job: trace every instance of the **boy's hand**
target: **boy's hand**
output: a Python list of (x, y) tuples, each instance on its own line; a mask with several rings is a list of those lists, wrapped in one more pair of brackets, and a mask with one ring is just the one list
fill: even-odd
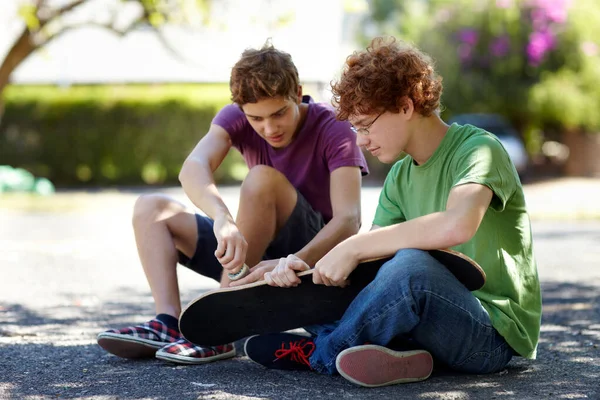
[(358, 258), (355, 257), (349, 247), (348, 242), (342, 242), (335, 247), (316, 263), (312, 281), (316, 284), (323, 284), (327, 286), (335, 286), (344, 287), (349, 284), (348, 278), (351, 272), (354, 271), (359, 263)]
[(264, 279), (271, 286), (287, 287), (296, 286), (300, 283), (300, 279), (296, 275), (299, 271), (309, 270), (310, 268), (304, 261), (294, 255), (289, 255), (288, 257), (279, 259), (266, 260), (261, 262), (251, 269), (249, 275), (237, 281), (231, 282), (229, 286), (233, 287), (251, 283)]
[(229, 215), (215, 219), (213, 228), (215, 236), (217, 240), (217, 248), (215, 251), (215, 256), (224, 269), (231, 273), (238, 272), (243, 265), (245, 261), (248, 246), (247, 242)]
[(279, 264), (279, 258), (274, 260), (268, 260), (262, 261), (255, 266), (250, 269), (250, 273), (243, 278), (232, 282), (228, 286), (233, 287), (243, 285), (255, 282), (264, 279), (265, 273), (272, 271)]
[(287, 256), (289, 257), (279, 259), (277, 266), (270, 272), (265, 273), (264, 278), (267, 283), (272, 286), (285, 287), (294, 287), (301, 283), (300, 278), (296, 275), (299, 272), (311, 269), (304, 261), (293, 254)]

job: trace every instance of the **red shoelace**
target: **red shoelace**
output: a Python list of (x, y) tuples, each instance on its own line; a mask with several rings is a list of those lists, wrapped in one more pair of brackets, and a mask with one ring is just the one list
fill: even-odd
[(284, 358), (289, 356), (292, 361), (302, 364), (306, 364), (309, 368), (310, 366), (309, 358), (315, 349), (315, 344), (311, 341), (304, 339), (294, 342), (289, 342), (289, 348), (285, 349), (285, 343), (282, 342), (281, 349), (276, 350), (275, 354), (276, 358), (274, 361)]

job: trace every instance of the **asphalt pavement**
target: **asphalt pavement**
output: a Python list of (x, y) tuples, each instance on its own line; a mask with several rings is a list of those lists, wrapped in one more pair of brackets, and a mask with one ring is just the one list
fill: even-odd
[[(339, 377), (324, 376), (309, 372), (288, 372), (265, 369), (242, 356), (201, 366), (181, 366), (156, 360), (134, 361), (121, 359), (106, 353), (96, 344), (95, 336), (103, 330), (142, 322), (153, 316), (153, 303), (137, 257), (130, 221), (131, 208), (139, 191), (103, 191), (96, 193), (60, 193), (66, 199), (75, 199), (73, 204), (49, 212), (42, 207), (3, 207), (0, 203), (0, 399), (176, 399), (366, 399), (395, 398), (418, 399), (600, 399), (600, 219), (592, 219), (598, 207), (597, 182), (578, 193), (563, 182), (562, 186), (544, 187), (534, 185), (525, 189), (532, 215), (535, 248), (543, 290), (544, 308), (542, 331), (537, 360), (514, 359), (504, 371), (489, 375), (468, 375), (439, 370), (424, 382), (373, 389), (360, 388)], [(181, 268), (178, 272), (184, 305), (202, 292), (216, 287), (216, 283)], [(363, 229), (368, 226), (376, 204), (378, 188), (366, 188), (363, 192)], [(224, 188), (226, 203), (235, 213), (238, 188)], [(185, 202), (185, 197), (178, 188), (165, 191)], [(589, 217), (580, 220), (582, 207)]]

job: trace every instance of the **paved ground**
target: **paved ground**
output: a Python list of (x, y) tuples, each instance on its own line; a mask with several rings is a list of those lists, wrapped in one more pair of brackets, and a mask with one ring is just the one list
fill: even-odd
[[(501, 373), (485, 376), (462, 375), (440, 371), (422, 383), (375, 389), (358, 388), (339, 377), (328, 377), (315, 374), (266, 370), (242, 357), (203, 366), (178, 366), (154, 360), (135, 362), (119, 359), (102, 351), (95, 343), (95, 335), (102, 330), (148, 319), (153, 313), (152, 301), (137, 259), (128, 216), (137, 193), (103, 192), (98, 194), (64, 193), (45, 205), (12, 199), (10, 209), (0, 208), (0, 399), (275, 399), (399, 398), (418, 399), (600, 399), (600, 220), (574, 221), (574, 217), (599, 215), (600, 184), (596, 181), (570, 181), (552, 185), (547, 183), (528, 186), (526, 192), (535, 221), (533, 225), (536, 250), (544, 294), (544, 315), (538, 361), (515, 360)], [(184, 303), (215, 285), (211, 282), (183, 269), (179, 272)], [(377, 194), (376, 187), (364, 191), (363, 199), (365, 227), (372, 216)], [(225, 189), (226, 200), (235, 213), (236, 188)], [(183, 200), (180, 190), (170, 189), (170, 193)], [(560, 220), (544, 220), (549, 215)]]

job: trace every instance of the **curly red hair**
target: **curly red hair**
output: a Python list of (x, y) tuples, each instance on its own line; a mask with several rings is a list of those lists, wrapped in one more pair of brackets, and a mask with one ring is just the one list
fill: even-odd
[(414, 105), (415, 111), (424, 116), (428, 116), (439, 109), (442, 90), (442, 78), (435, 73), (432, 59), (415, 47), (391, 37), (387, 38), (379, 37), (372, 40), (366, 51), (355, 52), (347, 58), (345, 68), (339, 81), (332, 84), (333, 103), (338, 109), (338, 119), (345, 120), (352, 116), (361, 115), (369, 115), (384, 111), (399, 112), (404, 105), (407, 98), (411, 99)]

